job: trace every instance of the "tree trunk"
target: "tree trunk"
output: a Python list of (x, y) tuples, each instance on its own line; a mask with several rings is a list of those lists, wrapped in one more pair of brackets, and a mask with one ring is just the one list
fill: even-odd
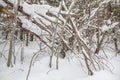
[(26, 46), (28, 46), (29, 35), (30, 34), (26, 33)]
[(9, 68), (12, 62), (12, 58), (14, 45), (13, 46), (14, 42), (14, 39), (15, 27), (13, 27), (13, 30), (11, 34), (10, 44), (9, 48), (9, 52), (8, 57), (7, 65)]
[(30, 33), (30, 41), (33, 41), (34, 36), (32, 36), (34, 35)]
[(23, 37), (24, 34), (23, 29), (20, 29), (20, 39), (22, 42), (24, 38)]

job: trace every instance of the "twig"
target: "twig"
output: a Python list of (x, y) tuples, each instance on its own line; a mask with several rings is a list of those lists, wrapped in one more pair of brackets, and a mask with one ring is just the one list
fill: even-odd
[(39, 51), (35, 53), (34, 53), (31, 59), (28, 71), (27, 75), (26, 80), (28, 80), (28, 78), (30, 74), (31, 69), (34, 58), (39, 52)]

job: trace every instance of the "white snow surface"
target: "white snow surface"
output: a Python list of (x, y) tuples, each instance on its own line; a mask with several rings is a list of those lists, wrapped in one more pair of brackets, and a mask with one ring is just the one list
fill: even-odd
[(116, 27), (117, 24), (118, 26), (119, 22), (114, 22), (116, 23), (112, 23), (112, 24), (108, 26), (105, 24), (101, 27), (101, 30), (104, 31), (102, 32), (107, 31)]
[[(88, 76), (87, 73), (86, 69), (85, 71), (85, 66), (81, 65), (78, 59), (79, 58), (74, 56), (68, 57), (64, 59), (59, 58), (59, 67), (58, 71), (55, 67), (56, 65), (56, 58), (54, 55), (53, 60), (52, 68), (49, 68), (49, 56), (44, 55), (47, 53), (40, 53), (40, 57), (37, 58), (32, 66), (30, 74), (28, 80), (120, 80), (120, 56), (118, 56), (116, 57), (110, 50), (106, 51), (109, 57), (109, 63), (113, 66), (108, 66), (111, 67), (112, 72), (106, 69), (107, 70), (94, 71), (94, 74), (92, 76)], [(38, 44), (35, 42), (31, 42), (29, 46), (28, 47), (24, 47), (24, 53), (25, 59), (23, 64), (20, 63), (20, 59), (19, 57), (20, 53), (17, 53), (18, 54), (17, 58), (16, 65), (13, 66), (15, 67), (9, 68), (6, 65), (6, 60), (4, 58), (0, 58), (0, 80), (25, 80), (27, 75), (28, 70), (30, 61), (33, 54), (39, 50)], [(20, 50), (20, 44), (22, 43), (16, 43), (16, 53), (19, 50)], [(10, 48), (7, 46), (5, 47), (5, 51), (4, 53), (7, 58), (7, 53), (6, 51)], [(4, 50), (1, 47), (0, 51)], [(0, 45), (0, 47), (2, 46), (4, 45)]]
[(4, 1), (0, 0), (0, 5), (2, 6), (6, 6), (7, 5)]

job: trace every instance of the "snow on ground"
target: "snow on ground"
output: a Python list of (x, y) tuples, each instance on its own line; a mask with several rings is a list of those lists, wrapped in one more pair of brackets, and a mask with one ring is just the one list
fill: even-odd
[[(31, 80), (120, 80), (120, 56), (115, 57), (111, 51), (106, 52), (108, 53), (110, 58), (109, 61), (112, 65), (111, 70), (112, 68), (112, 72), (111, 72), (107, 70), (102, 70), (94, 72), (94, 75), (92, 76), (88, 76), (85, 70), (83, 68), (85, 67), (81, 66), (81, 65), (77, 58), (78, 57), (74, 57), (67, 59), (69, 58), (61, 59), (60, 57), (59, 62), (59, 68), (57, 71), (55, 68), (55, 63), (56, 57), (53, 57), (53, 67), (51, 68), (49, 68), (49, 56), (45, 56), (42, 53), (43, 56), (38, 58), (32, 66), (30, 74), (28, 79)], [(0, 58), (0, 80), (25, 80), (26, 78), (29, 65), (30, 60), (33, 54), (39, 50), (38, 44), (35, 42), (30, 42), (30, 44), (29, 46), (24, 48), (25, 52), (24, 57), (25, 55), (25, 60), (23, 64), (20, 63), (20, 60), (18, 56), (17, 57), (16, 65), (13, 66), (15, 67), (9, 68), (6, 65), (6, 60), (4, 58)], [(21, 43), (17, 43), (16, 50), (16, 51), (19, 50), (20, 46)], [(9, 47), (6, 47), (6, 51), (8, 48)], [(2, 46), (2, 45), (0, 46), (1, 48)], [(1, 51), (2, 47), (0, 50)], [(6, 54), (5, 52), (4, 54)], [(19, 53), (18, 54), (19, 56)], [(6, 56), (7, 58), (7, 55)]]

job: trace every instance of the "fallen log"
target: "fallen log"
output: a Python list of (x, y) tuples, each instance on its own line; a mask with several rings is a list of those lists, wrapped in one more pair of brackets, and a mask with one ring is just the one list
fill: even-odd
[(5, 8), (1, 6), (0, 7), (0, 12), (2, 12), (7, 15), (8, 18), (15, 18), (15, 14), (10, 11), (9, 11)]

